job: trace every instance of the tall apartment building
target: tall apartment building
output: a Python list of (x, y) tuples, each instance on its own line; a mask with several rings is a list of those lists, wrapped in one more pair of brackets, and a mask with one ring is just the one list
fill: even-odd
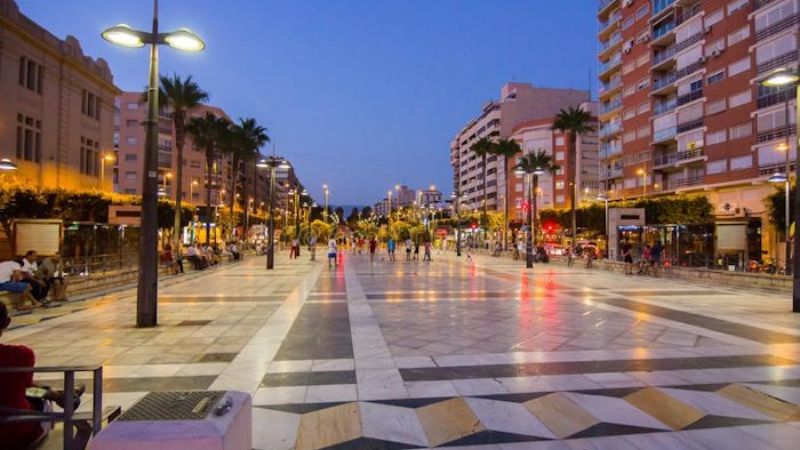
[(680, 193), (704, 193), (715, 207), (717, 227), (717, 251), (748, 252), (751, 258), (779, 247), (775, 233), (767, 224), (764, 198), (775, 189), (765, 182), (769, 174), (783, 168), (788, 148), (790, 159), (795, 160), (794, 138), (787, 138), (785, 110), (788, 102), (790, 123), (795, 122), (793, 91), (762, 87), (759, 82), (772, 70), (779, 67), (797, 67), (798, 0), (600, 0), (598, 15), (600, 23), (599, 38), (601, 121), (601, 178), (612, 199)]
[[(459, 207), (461, 211), (480, 210), (483, 205), (483, 162), (470, 148), (479, 139), (485, 137), (493, 139), (510, 138), (518, 127), (525, 123), (533, 124), (541, 120), (551, 124), (554, 117), (561, 109), (580, 105), (589, 99), (590, 94), (587, 90), (542, 88), (526, 83), (508, 83), (501, 88), (499, 99), (486, 103), (478, 116), (467, 123), (456, 135), (450, 144), (450, 160), (454, 175), (454, 190), (460, 197)], [(509, 194), (507, 187), (508, 174), (504, 173), (505, 162), (495, 156), (489, 156), (486, 162), (488, 208), (492, 210), (502, 210), (507, 195), (517, 198), (516, 188)], [(512, 218), (516, 218), (516, 212), (510, 207), (508, 213)], [(512, 162), (508, 168), (514, 168)]]
[(22, 14), (14, 0), (0, 0), (0, 158), (8, 158), (18, 165), (18, 170), (5, 176), (7, 181), (15, 179), (18, 183), (35, 188), (58, 188), (82, 190), (97, 189), (110, 191), (112, 187), (111, 168), (104, 164), (103, 155), (113, 152), (112, 136), (113, 132), (114, 98), (119, 92), (113, 81), (111, 70), (105, 61), (84, 55), (79, 42), (72, 35), (61, 40)]
[[(598, 106), (597, 102), (585, 102), (580, 104), (580, 108), (591, 113), (596, 122), (589, 124), (596, 130), (578, 137), (576, 148), (576, 181), (573, 185), (568, 172), (568, 136), (560, 131), (552, 129), (556, 115), (524, 122), (513, 128), (511, 138), (519, 142), (524, 154), (542, 151), (551, 156), (554, 164), (558, 166), (556, 173), (540, 176), (538, 180), (537, 205), (539, 209), (561, 209), (570, 207), (570, 189), (577, 186), (575, 202), (579, 205), (587, 201), (594, 201), (598, 195), (600, 187), (599, 179), (597, 125), (596, 121)], [(525, 222), (525, 206), (527, 199), (525, 177), (512, 174), (508, 188), (509, 207), (508, 216), (511, 221)], [(522, 154), (509, 160), (509, 167), (513, 168)]]

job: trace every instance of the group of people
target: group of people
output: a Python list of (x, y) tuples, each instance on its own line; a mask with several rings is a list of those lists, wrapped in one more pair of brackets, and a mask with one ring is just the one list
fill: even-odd
[[(661, 263), (663, 251), (663, 247), (660, 241), (656, 241), (652, 244), (648, 243), (642, 248), (638, 263), (638, 268), (637, 275), (656, 275), (656, 272)], [(627, 275), (634, 275), (634, 263), (633, 246), (628, 240), (624, 240), (620, 246), (621, 256), (624, 262), (624, 273)]]
[(29, 310), (39, 306), (48, 306), (52, 302), (62, 302), (67, 300), (66, 293), (67, 284), (64, 278), (64, 272), (63, 261), (58, 254), (40, 260), (36, 250), (28, 250), (22, 259), (5, 261), (0, 264), (0, 291), (11, 292), (13, 299), (14, 307), (18, 310)]
[[(209, 267), (217, 265), (226, 257), (235, 260), (240, 260), (242, 255), (237, 242), (233, 241), (228, 243), (223, 243), (222, 245), (212, 244), (201, 245), (200, 243), (195, 243), (187, 247), (185, 254), (192, 266), (196, 270), (204, 270)], [(165, 247), (165, 252), (171, 252), (171, 248), (169, 245)], [(182, 261), (179, 265), (180, 273), (183, 273)], [(182, 258), (178, 257), (175, 261), (178, 262)]]

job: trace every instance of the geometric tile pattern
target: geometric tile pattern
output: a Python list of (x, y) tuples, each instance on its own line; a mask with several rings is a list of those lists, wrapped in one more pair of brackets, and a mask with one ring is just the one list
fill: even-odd
[[(713, 390), (660, 387), (648, 387), (625, 390), (607, 390), (442, 398), (298, 405), (299, 425), (295, 450), (348, 449), (397, 449), (510, 443), (627, 435), (800, 421), (800, 406), (769, 394), (774, 386), (754, 384), (729, 384)], [(289, 405), (275, 405), (271, 410), (293, 410)]]

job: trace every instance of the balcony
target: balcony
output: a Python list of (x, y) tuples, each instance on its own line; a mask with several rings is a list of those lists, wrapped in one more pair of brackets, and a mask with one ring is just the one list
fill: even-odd
[(602, 143), (600, 150), (600, 158), (605, 159), (622, 152), (622, 144), (611, 145), (610, 143)]
[(653, 144), (657, 144), (667, 140), (673, 139), (677, 133), (677, 127), (671, 127), (661, 130), (655, 131), (653, 137)]
[(611, 167), (613, 168), (603, 170), (603, 172), (602, 177), (607, 179), (614, 178), (623, 177), (623, 168), (621, 167)]
[(662, 168), (683, 163), (686, 163), (702, 159), (704, 156), (703, 148), (686, 151), (678, 152), (668, 154), (656, 155), (653, 160), (655, 168)]
[(702, 4), (697, 4), (687, 10), (684, 10), (681, 15), (676, 18), (676, 24), (679, 25), (685, 22), (698, 14), (702, 11)]
[(689, 103), (699, 99), (703, 97), (703, 89), (701, 88), (693, 91), (689, 93), (677, 97), (677, 106), (681, 106)]
[(696, 176), (681, 178), (671, 181), (668, 184), (670, 189), (674, 189), (678, 188), (698, 185), (703, 183), (703, 175), (698, 175), (700, 176)]
[(608, 11), (613, 5), (618, 4), (619, 0), (600, 0), (598, 8), (598, 14), (601, 15)]
[(675, 0), (655, 0), (653, 3), (652, 16), (655, 18), (662, 12), (672, 6), (675, 2)]
[(611, 31), (616, 29), (619, 22), (621, 18), (621, 12), (617, 11), (610, 15), (606, 21), (601, 21), (599, 25), (599, 35), (602, 39), (606, 35)]
[(705, 34), (702, 30), (701, 32), (695, 34), (682, 41), (675, 44), (674, 46), (677, 52), (679, 52), (687, 48), (700, 41), (704, 38)]
[(701, 116), (700, 118), (692, 120), (688, 122), (682, 123), (677, 125), (676, 129), (676, 133), (678, 134), (690, 131), (703, 126), (705, 122)]
[(664, 63), (673, 61), (677, 50), (674, 45), (653, 55), (652, 64), (652, 69), (656, 70)]
[(622, 86), (622, 82), (620, 77), (616, 77), (607, 83), (601, 83), (599, 89), (598, 95), (603, 101), (605, 97), (618, 90)]
[(618, 98), (611, 102), (603, 104), (600, 109), (600, 114), (602, 115), (610, 113), (622, 107), (622, 98)]
[(766, 61), (762, 63), (757, 66), (757, 74), (760, 75), (770, 72), (778, 68), (783, 68), (787, 66), (792, 61), (796, 60), (797, 56), (797, 51), (791, 51), (770, 60)]
[(757, 10), (763, 7), (768, 5), (774, 1), (776, 0), (755, 0), (754, 5), (754, 10)]
[(654, 110), (653, 108), (654, 115), (658, 115), (666, 113), (674, 110), (677, 105), (677, 99), (673, 98), (673, 99), (655, 105)]
[(790, 125), (787, 131), (787, 127), (783, 126), (763, 131), (759, 131), (757, 137), (757, 143), (763, 143), (781, 139), (785, 139), (787, 135), (792, 135), (795, 133), (796, 125)]
[(687, 76), (699, 70), (704, 66), (705, 62), (705, 58), (701, 58), (693, 63), (683, 68), (676, 71), (676, 78), (679, 79)]
[(603, 125), (600, 129), (598, 134), (600, 138), (605, 138), (617, 134), (622, 131), (622, 126), (621, 122), (614, 122)]
[(602, 58), (606, 52), (614, 48), (622, 42), (621, 34), (615, 33), (610, 39), (606, 41), (601, 43), (599, 47), (599, 56)]
[(796, 13), (756, 32), (756, 41), (759, 41), (791, 28), (800, 22), (800, 14)]
[(757, 108), (763, 108), (777, 104), (785, 102), (789, 99), (794, 98), (794, 87), (771, 94), (763, 96), (757, 98)]
[(653, 30), (652, 39), (654, 43), (653, 45), (662, 38), (668, 35), (673, 31), (675, 27), (675, 21), (671, 21)]
[(652, 86), (652, 93), (656, 94), (663, 89), (669, 86), (672, 86), (677, 79), (677, 72), (670, 72), (658, 78), (654, 79)]
[(599, 76), (602, 77), (608, 74), (612, 70), (620, 66), (622, 61), (621, 55), (619, 53), (606, 63), (600, 65), (599, 72)]

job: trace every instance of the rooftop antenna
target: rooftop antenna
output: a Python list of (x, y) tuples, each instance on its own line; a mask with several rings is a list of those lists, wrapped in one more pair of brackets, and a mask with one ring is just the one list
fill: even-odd
[(590, 103), (593, 99), (593, 95), (592, 88), (593, 85), (592, 80), (592, 70), (590, 66), (588, 69), (588, 80), (587, 78), (588, 84), (587, 84), (589, 96), (588, 100)]

